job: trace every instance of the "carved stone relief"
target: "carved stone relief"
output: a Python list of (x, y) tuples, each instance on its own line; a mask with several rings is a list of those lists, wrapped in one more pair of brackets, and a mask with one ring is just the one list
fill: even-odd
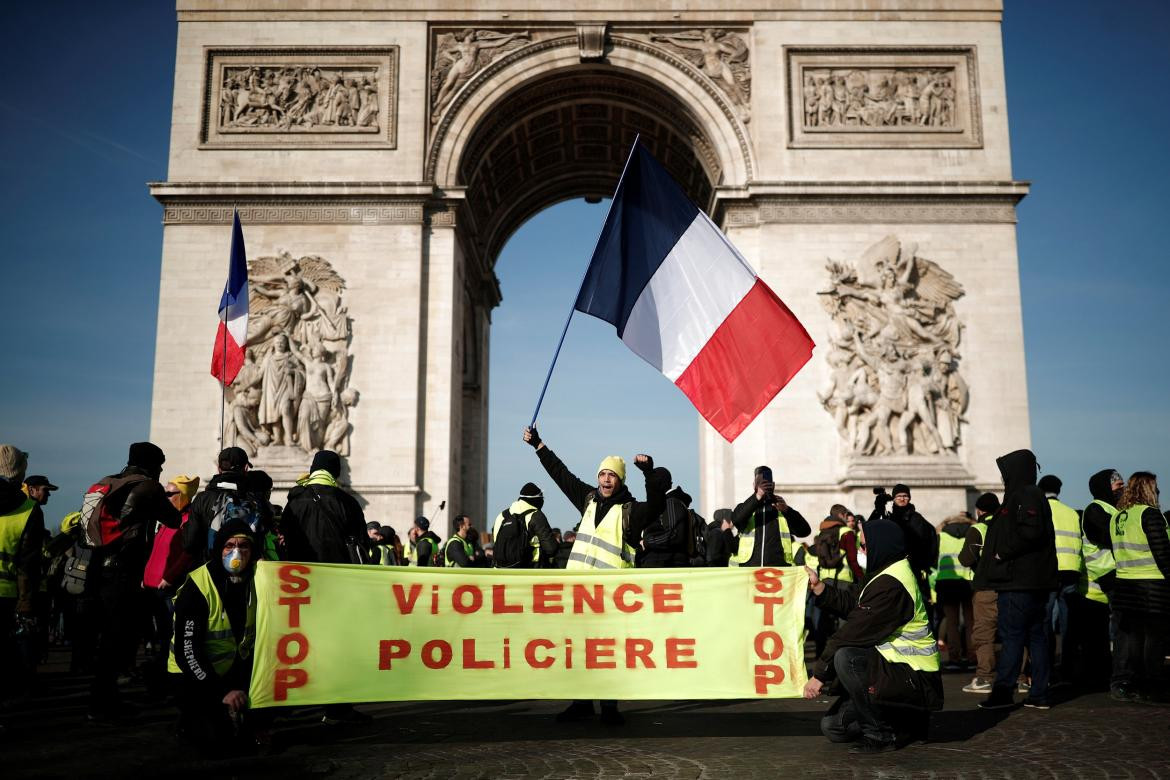
[(909, 49), (867, 48), (786, 49), (790, 108), (790, 145), (797, 147), (848, 147), (871, 148), (894, 147), (972, 147), (982, 145), (974, 49), (948, 47)]
[(506, 32), (466, 28), (456, 32), (438, 34), (435, 39), (434, 54), (430, 77), (431, 123), (437, 122), (456, 94), (477, 72), (502, 55), (531, 42), (532, 38), (528, 30)]
[(959, 370), (961, 332), (953, 304), (965, 292), (960, 284), (936, 263), (918, 255), (915, 243), (902, 244), (895, 236), (888, 236), (867, 250), (855, 264), (828, 260), (829, 288), (819, 294), (836, 327), (827, 357), (831, 372), (817, 396), (835, 421), (847, 450), (855, 456), (890, 456), (955, 452), (961, 442), (961, 427), (969, 400), (968, 387)]
[(715, 83), (731, 100), (742, 121), (747, 122), (750, 118), (751, 73), (749, 44), (742, 35), (720, 29), (689, 30), (670, 33), (651, 33), (648, 38), (679, 57), (691, 63)]
[(326, 259), (312, 255), (294, 259), (289, 252), (259, 258), (249, 262), (249, 321), (245, 364), (227, 392), (230, 411), (225, 441), (232, 441), (252, 455), (284, 460), (293, 448), (309, 453), (328, 448), (348, 456), (350, 430), (349, 411), (358, 401), (358, 391), (349, 386), (351, 323), (342, 295), (346, 284)]
[(397, 75), (397, 47), (378, 49), (337, 49), (209, 50), (207, 67), (208, 93), (204, 113), (203, 142), (210, 146), (281, 146), (359, 145), (393, 147)]

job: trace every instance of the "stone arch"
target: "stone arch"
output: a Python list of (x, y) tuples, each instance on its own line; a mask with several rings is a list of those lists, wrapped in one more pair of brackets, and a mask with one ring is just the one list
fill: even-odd
[(686, 61), (661, 48), (633, 38), (611, 35), (604, 62), (581, 63), (576, 34), (542, 40), (511, 52), (484, 68), (458, 93), (435, 128), (428, 149), (424, 178), (449, 191), (466, 185), (459, 177), (471, 139), (493, 112), (512, 94), (556, 74), (592, 69), (594, 73), (642, 80), (644, 87), (665, 101), (673, 101), (693, 122), (712, 151), (718, 178), (711, 182), (715, 186), (744, 185), (753, 177), (753, 164), (748, 135), (733, 106), (710, 80)]

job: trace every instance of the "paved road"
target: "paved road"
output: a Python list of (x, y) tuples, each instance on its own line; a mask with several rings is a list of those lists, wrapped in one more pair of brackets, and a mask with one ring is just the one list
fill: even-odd
[(0, 778), (119, 776), (185, 778), (414, 778), (774, 778), (788, 775), (837, 780), (848, 778), (1170, 778), (1170, 708), (1117, 704), (1104, 695), (1081, 696), (1046, 712), (1019, 709), (1004, 713), (985, 713), (973, 707), (979, 697), (959, 691), (967, 675), (946, 676), (947, 709), (934, 717), (932, 741), (893, 753), (861, 758), (821, 738), (817, 722), (828, 701), (630, 702), (622, 706), (628, 720), (625, 727), (607, 728), (593, 722), (561, 726), (551, 720), (562, 702), (452, 702), (367, 705), (360, 708), (375, 717), (368, 725), (331, 727), (319, 723), (320, 710), (300, 710), (279, 723), (273, 756), (214, 761), (196, 758), (170, 735), (176, 711), (166, 704), (146, 705), (134, 726), (114, 728), (84, 724), (86, 680), (51, 669), (41, 677), (41, 693), (29, 702), (0, 713), (9, 731), (0, 742)]

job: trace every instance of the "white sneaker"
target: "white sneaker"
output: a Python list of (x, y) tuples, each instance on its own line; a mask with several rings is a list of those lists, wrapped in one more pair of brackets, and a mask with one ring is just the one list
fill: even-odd
[(1026, 694), (1030, 692), (1031, 688), (1030, 682), (1022, 681), (1018, 681), (1017, 692), (1019, 694)]
[(988, 678), (974, 677), (971, 682), (962, 688), (963, 692), (974, 693), (987, 693), (991, 691), (993, 686), (991, 681)]

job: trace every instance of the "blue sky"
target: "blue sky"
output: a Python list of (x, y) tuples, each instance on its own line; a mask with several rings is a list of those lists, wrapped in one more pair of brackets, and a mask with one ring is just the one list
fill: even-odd
[[(127, 443), (147, 436), (161, 245), (160, 206), (148, 196), (144, 182), (166, 178), (175, 35), (174, 6), (160, 0), (111, 3), (4, 3), (0, 9), (4, 45), (0, 58), (10, 87), (0, 99), (0, 151), (7, 365), (0, 383), (0, 439), (31, 451), (30, 473), (46, 473), (63, 488), (49, 507), (50, 520), (60, 519), (91, 481), (122, 466)], [(1102, 466), (1170, 472), (1170, 406), (1165, 402), (1170, 371), (1170, 266), (1167, 262), (1170, 165), (1166, 128), (1170, 127), (1170, 5), (1160, 0), (1109, 3), (1086, 0), (1008, 0), (1004, 28), (1014, 176), (1035, 183), (1019, 211), (1019, 244), (1033, 444), (1044, 470), (1062, 476), (1070, 503), (1084, 504), (1088, 474)], [(604, 215), (604, 206), (574, 202), (543, 211), (514, 236), (497, 263), (506, 302), (493, 313), (489, 507), (501, 507), (525, 480), (542, 474), (517, 435), (528, 420), (562, 322)], [(575, 468), (588, 475), (602, 453), (657, 452), (684, 485), (697, 480), (697, 420), (681, 393), (617, 343), (610, 326), (576, 316), (541, 418), (545, 438)], [(584, 391), (599, 374), (621, 380), (610, 395)], [(553, 502), (553, 524), (569, 524), (567, 504)], [(558, 248), (559, 263), (546, 262), (550, 245)]]

